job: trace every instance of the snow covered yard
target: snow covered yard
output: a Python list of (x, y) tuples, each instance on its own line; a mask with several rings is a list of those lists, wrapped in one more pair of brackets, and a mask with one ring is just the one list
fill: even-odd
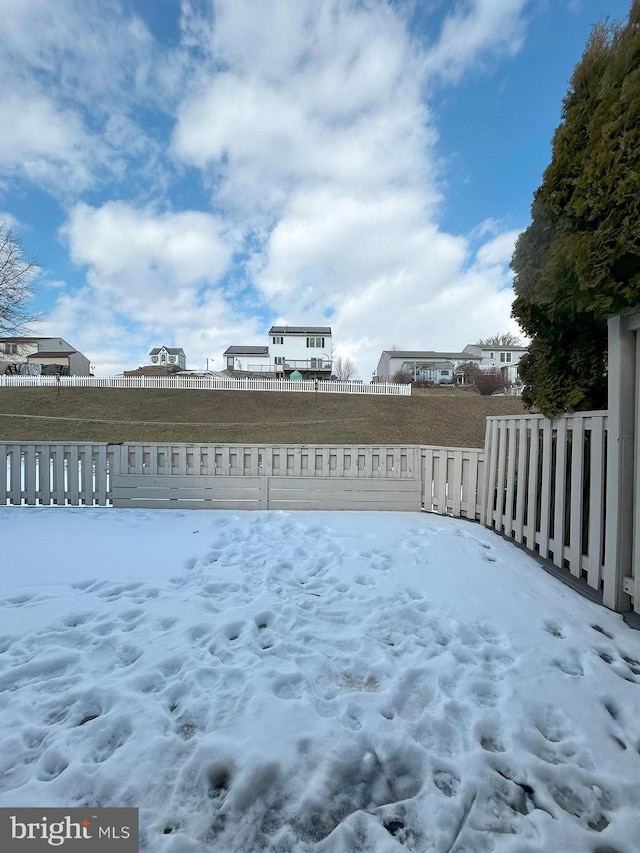
[(262, 513), (0, 508), (0, 806), (139, 806), (142, 849), (162, 853), (201, 853), (404, 851), (550, 853), (633, 853), (640, 848), (640, 637), (620, 617), (579, 597), (539, 568), (531, 558), (478, 525), (419, 513)]

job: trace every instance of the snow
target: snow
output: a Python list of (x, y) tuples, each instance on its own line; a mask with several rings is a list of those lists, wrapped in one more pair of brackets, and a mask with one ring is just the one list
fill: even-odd
[(162, 853), (417, 851), (455, 853), (571, 851), (577, 853), (632, 853), (640, 848), (640, 636), (617, 615), (575, 594), (510, 543), (473, 523), (420, 513), (226, 512), (4, 507), (0, 509), (0, 806), (134, 806), (140, 809), (141, 849)]

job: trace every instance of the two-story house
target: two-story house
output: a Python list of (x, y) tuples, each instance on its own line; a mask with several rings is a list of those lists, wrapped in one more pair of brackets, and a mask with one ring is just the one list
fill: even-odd
[(224, 354), (226, 370), (234, 373), (267, 374), (287, 378), (296, 372), (306, 378), (330, 378), (332, 370), (332, 335), (330, 326), (272, 326), (268, 331), (268, 346), (248, 345), (244, 346), (236, 345), (228, 347)]
[(152, 349), (149, 354), (150, 365), (164, 366), (173, 365), (178, 370), (186, 370), (186, 358), (183, 348), (169, 347), (164, 346)]
[(472, 357), (480, 357), (479, 367), (484, 370), (495, 369), (500, 370), (507, 382), (515, 382), (518, 378), (518, 363), (528, 350), (528, 347), (515, 345), (501, 346), (477, 344), (469, 344), (462, 351)]
[(52, 373), (63, 375), (90, 376), (90, 364), (89, 359), (69, 344), (66, 340), (56, 337), (36, 337), (21, 336), (17, 337), (0, 337), (0, 373)]

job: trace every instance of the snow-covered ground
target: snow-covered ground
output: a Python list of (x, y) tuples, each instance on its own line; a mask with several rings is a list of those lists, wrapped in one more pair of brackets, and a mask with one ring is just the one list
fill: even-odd
[(587, 601), (553, 579), (518, 549), (475, 524), (419, 513), (152, 512), (108, 509), (0, 508), (0, 806), (139, 806), (142, 849), (162, 853), (201, 853), (404, 851), (550, 853), (633, 853), (640, 849), (640, 637), (616, 615)]

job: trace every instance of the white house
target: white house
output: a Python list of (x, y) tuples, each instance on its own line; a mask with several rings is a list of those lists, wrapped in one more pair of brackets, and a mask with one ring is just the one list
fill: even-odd
[(527, 347), (513, 345), (505, 346), (499, 346), (475, 344), (468, 344), (462, 352), (474, 357), (480, 357), (480, 366), (482, 370), (496, 369), (500, 370), (508, 382), (515, 382), (518, 377), (518, 363), (528, 350)]
[(436, 384), (453, 384), (460, 365), (466, 363), (480, 364), (480, 356), (467, 353), (423, 351), (384, 350), (381, 355), (374, 376), (380, 382), (390, 382), (397, 373), (402, 373), (410, 377), (415, 381), (430, 381)]
[(89, 359), (69, 344), (66, 340), (56, 337), (35, 337), (22, 336), (18, 337), (0, 337), (0, 373), (10, 372), (53, 373), (64, 375), (90, 376), (90, 364)]
[(183, 349), (179, 348), (162, 346), (158, 348), (154, 348), (150, 351), (149, 356), (151, 365), (160, 365), (158, 366), (175, 365), (180, 370), (186, 370), (186, 357)]
[(332, 335), (330, 326), (273, 326), (269, 329), (267, 346), (242, 346), (236, 345), (228, 347), (224, 354), (227, 371), (271, 374), (285, 378), (297, 371), (305, 377), (322, 378), (330, 379), (332, 369)]

